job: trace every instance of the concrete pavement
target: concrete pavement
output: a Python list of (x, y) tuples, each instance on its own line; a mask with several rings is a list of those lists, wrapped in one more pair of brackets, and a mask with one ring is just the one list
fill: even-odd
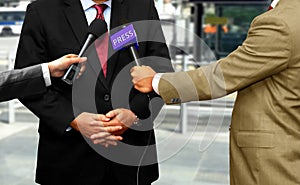
[[(219, 132), (205, 132), (205, 124), (200, 122), (207, 122), (207, 115), (202, 114), (196, 127), (189, 126), (186, 134), (180, 134), (172, 128), (177, 126), (169, 122), (160, 124), (156, 130), (158, 153), (160, 164), (160, 179), (153, 184), (155, 185), (229, 185), (228, 166), (228, 126), (230, 119), (227, 115), (224, 117), (222, 125)], [(17, 111), (16, 118), (17, 122), (9, 124), (0, 122), (0, 185), (34, 185), (34, 178), (38, 135), (37, 132), (37, 118), (24, 108), (20, 107)], [(168, 115), (164, 121), (168, 122)], [(5, 112), (0, 115), (2, 117)]]

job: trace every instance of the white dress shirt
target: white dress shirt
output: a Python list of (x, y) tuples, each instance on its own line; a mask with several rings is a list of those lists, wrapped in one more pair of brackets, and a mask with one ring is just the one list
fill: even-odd
[(42, 64), (41, 65), (42, 69), (43, 77), (44, 78), (46, 87), (50, 86), (51, 84), (50, 72), (48, 67), (48, 63), (44, 63)]
[(159, 92), (158, 87), (160, 79), (163, 74), (164, 73), (159, 73), (155, 74), (155, 75), (152, 81), (152, 87), (155, 92), (159, 95)]
[[(81, 2), (88, 24), (89, 25), (95, 18), (97, 14), (97, 10), (95, 8), (91, 7), (96, 4), (94, 1), (90, 0), (81, 0)], [(111, 9), (111, 0), (109, 0), (105, 2), (102, 3), (105, 4), (108, 6), (103, 13), (104, 18), (107, 25), (108, 30), (110, 29), (110, 25)]]

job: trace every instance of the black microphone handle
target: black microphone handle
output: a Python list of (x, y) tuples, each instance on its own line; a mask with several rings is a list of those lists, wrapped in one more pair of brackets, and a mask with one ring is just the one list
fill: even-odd
[[(69, 67), (67, 71), (62, 78), (63, 81), (70, 85), (72, 85), (75, 77), (77, 76), (78, 72), (78, 63), (74, 63), (76, 64), (73, 64)], [(82, 57), (82, 56), (92, 42), (95, 40), (95, 36), (93, 34), (89, 34), (87, 39), (83, 46), (78, 55), (78, 57)]]
[(139, 61), (138, 60), (139, 56), (136, 50), (134, 45), (132, 45), (129, 47), (132, 57), (133, 55), (134, 60), (136, 64), (136, 66), (140, 66)]

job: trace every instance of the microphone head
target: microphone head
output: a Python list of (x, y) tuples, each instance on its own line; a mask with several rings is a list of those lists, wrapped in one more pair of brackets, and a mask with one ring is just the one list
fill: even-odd
[(100, 19), (94, 19), (91, 23), (89, 27), (88, 28), (88, 33), (93, 35), (97, 38), (103, 34), (107, 31), (107, 25), (105, 21)]
[(118, 50), (124, 48), (129, 47), (133, 45), (138, 46), (138, 42), (136, 33), (134, 28), (132, 24), (128, 25), (121, 30), (114, 34), (110, 36), (110, 41), (111, 39), (112, 46), (114, 50)]

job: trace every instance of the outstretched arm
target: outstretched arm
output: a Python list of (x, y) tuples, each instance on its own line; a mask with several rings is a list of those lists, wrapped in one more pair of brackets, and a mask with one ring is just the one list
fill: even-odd
[[(77, 55), (70, 54), (62, 57), (54, 61), (40, 65), (36, 65), (28, 67), (21, 69), (8, 71), (0, 73), (0, 101), (5, 101), (16, 98), (20, 98), (34, 95), (44, 93), (46, 90), (46, 86), (51, 85), (50, 79), (50, 75), (54, 77), (59, 77), (63, 75), (65, 71), (71, 64), (76, 63), (81, 63), (87, 60), (84, 58), (78, 58)], [(49, 73), (48, 81), (44, 75), (45, 73)], [(46, 68), (43, 69), (42, 65), (46, 65)], [(80, 69), (84, 71), (84, 68)]]

